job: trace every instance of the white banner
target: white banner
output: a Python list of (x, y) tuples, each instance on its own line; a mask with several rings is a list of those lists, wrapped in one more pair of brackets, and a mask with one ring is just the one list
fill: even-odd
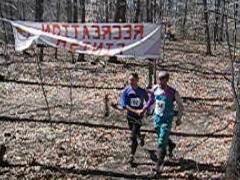
[(159, 25), (151, 24), (114, 23), (109, 24), (89, 23), (84, 24), (70, 23), (52, 23), (46, 22), (42, 23), (19, 21), (9, 21), (12, 25), (15, 38), (15, 47), (16, 51), (22, 51), (28, 48), (33, 44), (44, 44), (53, 47), (66, 49), (75, 53), (90, 54), (90, 55), (107, 56), (131, 57), (152, 58), (158, 58), (160, 54), (161, 42), (161, 28)]

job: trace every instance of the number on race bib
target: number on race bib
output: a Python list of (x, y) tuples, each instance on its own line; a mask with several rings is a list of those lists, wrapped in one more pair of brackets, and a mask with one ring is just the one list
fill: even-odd
[(139, 107), (141, 103), (141, 102), (140, 98), (131, 98), (130, 101), (130, 105), (133, 107)]
[(155, 113), (161, 116), (163, 116), (163, 113), (165, 109), (165, 101), (159, 100), (156, 101)]

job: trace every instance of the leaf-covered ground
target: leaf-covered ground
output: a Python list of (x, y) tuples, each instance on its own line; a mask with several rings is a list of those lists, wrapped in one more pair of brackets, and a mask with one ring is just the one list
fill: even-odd
[[(48, 120), (48, 113), (40, 84), (39, 73), (34, 52), (29, 49), (28, 54), (16, 53), (9, 47), (7, 56), (3, 56), (3, 49), (1, 49), (0, 64), (0, 72), (5, 78), (0, 84), (0, 141), (6, 145), (7, 151), (5, 158), (9, 164), (0, 168), (0, 179), (37, 179), (41, 178), (52, 179), (65, 179), (70, 178), (89, 179), (103, 179), (136, 178), (140, 179), (153, 178), (151, 170), (154, 165), (154, 156), (156, 145), (151, 118), (146, 118), (143, 127), (146, 137), (146, 143), (144, 147), (139, 147), (136, 156), (137, 168), (130, 168), (127, 163), (129, 148), (129, 133), (124, 115), (111, 108), (109, 116), (104, 118), (105, 107), (104, 98), (108, 93), (111, 102), (117, 102), (121, 87), (125, 85), (129, 73), (136, 70), (141, 76), (141, 86), (146, 88), (148, 75), (148, 62), (141, 60), (121, 60), (117, 63), (110, 63), (104, 59), (92, 57), (86, 57), (87, 61), (71, 64), (71, 55), (63, 52), (59, 53), (58, 59), (54, 59), (54, 51), (50, 49), (45, 50), (45, 58), (41, 66), (43, 79), (51, 114), (51, 121)], [(224, 172), (224, 168), (231, 141), (231, 137), (234, 124), (234, 106), (229, 82), (225, 79), (229, 78), (229, 60), (221, 47), (214, 51), (214, 56), (204, 56), (205, 46), (191, 41), (183, 41), (179, 42), (168, 42), (165, 48), (165, 55), (164, 60), (158, 62), (158, 70), (165, 69), (171, 73), (170, 85), (178, 89), (184, 100), (185, 112), (182, 125), (173, 131), (172, 139), (178, 144), (174, 153), (175, 157), (172, 161), (167, 158), (161, 177), (171, 179), (222, 179)]]

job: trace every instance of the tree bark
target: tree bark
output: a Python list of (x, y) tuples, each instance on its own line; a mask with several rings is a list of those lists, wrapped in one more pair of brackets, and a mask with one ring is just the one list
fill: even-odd
[(212, 55), (211, 48), (211, 41), (210, 37), (209, 22), (208, 24), (209, 18), (207, 4), (207, 0), (203, 0), (204, 10), (205, 27), (206, 43), (207, 50), (206, 54), (208, 55)]
[[(85, 23), (86, 19), (85, 21), (86, 18), (85, 15), (86, 17), (85, 1), (86, 0), (80, 0), (80, 4), (81, 14), (81, 23)], [(83, 58), (85, 58), (84, 54), (79, 54), (77, 60), (78, 62), (86, 60)]]
[[(36, 0), (35, 11), (35, 20), (38, 22), (43, 22), (43, 17), (44, 9), (44, 5), (43, 7), (44, 0)], [(39, 57), (39, 61), (42, 62), (43, 60), (43, 52), (44, 50), (42, 45), (38, 45), (38, 47), (40, 47)]]
[[(56, 22), (59, 22), (60, 20), (61, 6), (61, 1), (57, 1), (56, 4), (57, 13), (56, 16)], [(56, 47), (55, 52), (55, 59), (59, 58), (58, 57), (58, 50)]]
[(114, 21), (118, 23), (123, 22), (121, 23), (126, 22), (126, 14), (127, 4), (126, 0), (117, 0), (116, 8), (115, 12)]
[(24, 2), (19, 2), (21, 3), (21, 7), (22, 11), (20, 12), (22, 12), (21, 16), (21, 20), (25, 21), (26, 17), (26, 10)]
[(72, 0), (67, 0), (67, 5), (66, 9), (67, 13), (67, 22), (71, 23), (72, 21), (73, 23), (73, 14), (72, 16), (73, 12), (72, 14), (73, 7), (72, 9)]
[(222, 8), (221, 23), (221, 28), (219, 40), (222, 41), (223, 41), (224, 27), (224, 22), (225, 16), (224, 15), (225, 11), (225, 7), (226, 3), (225, 5), (225, 0), (223, 0), (222, 3)]
[(78, 22), (78, 1), (77, 0), (73, 0), (73, 22), (76, 23)]
[[(78, 1), (77, 0), (73, 0), (73, 23), (78, 23)], [(76, 60), (74, 56), (74, 51), (72, 54), (72, 63), (76, 63)], [(79, 54), (77, 60), (81, 59), (80, 58), (79, 56), (80, 56)]]
[[(236, 122), (234, 130), (234, 136), (232, 140), (232, 144), (230, 149), (229, 156), (227, 163), (226, 174), (226, 179), (237, 180), (240, 178), (240, 151), (239, 153), (240, 147), (240, 115), (239, 111), (240, 107), (238, 105), (237, 110), (238, 108), (236, 115)], [(238, 91), (240, 91), (239, 89)]]
[(146, 0), (146, 10), (147, 22), (151, 22), (151, 13), (150, 15), (151, 7), (151, 2), (150, 1), (152, 0)]
[(188, 8), (188, 0), (185, 0), (184, 15), (182, 27), (182, 34), (184, 39), (186, 36), (186, 29), (185, 28), (187, 20)]
[(148, 70), (149, 71), (148, 76), (148, 87), (149, 89), (152, 88), (153, 82), (154, 68), (153, 61), (155, 60), (149, 59)]
[[(9, 6), (8, 10), (9, 8), (9, 19), (14, 20), (15, 18), (14, 19), (13, 7)], [(13, 1), (12, 0), (8, 0), (9, 2), (8, 3), (12, 5), (13, 5)]]
[(84, 23), (85, 23), (86, 19), (85, 21), (86, 17), (85, 19), (86, 13), (85, 4), (85, 0), (80, 0), (81, 14), (81, 22)]
[[(5, 44), (8, 44), (8, 37), (6, 25), (5, 21), (1, 21), (2, 23), (3, 28), (4, 32), (4, 40)], [(0, 2), (0, 17), (3, 18), (4, 18), (3, 16), (3, 12), (2, 14), (3, 10), (3, 5), (1, 1)]]
[(105, 0), (105, 22), (108, 23), (109, 21), (109, 1), (107, 0)]
[(161, 22), (163, 18), (163, 13), (164, 15), (163, 10), (164, 6), (164, 2), (163, 1), (165, 0), (159, 0), (159, 18)]
[[(127, 4), (126, 0), (117, 0), (116, 8), (114, 17), (114, 21), (118, 23), (122, 23), (126, 22), (126, 16), (125, 16), (126, 14)], [(109, 61), (115, 63), (117, 62), (117, 57), (115, 56), (111, 57), (110, 57)]]
[(156, 22), (157, 22), (156, 13), (157, 15), (157, 0), (153, 0), (153, 21)]
[(135, 18), (134, 17), (134, 22), (137, 23), (139, 22), (140, 12), (141, 8), (140, 10), (141, 7), (140, 0), (136, 0), (135, 3), (136, 7)]
[(219, 34), (218, 30), (219, 30), (218, 26), (219, 22), (219, 12), (220, 4), (220, 0), (215, 0), (215, 18), (214, 33), (214, 47), (216, 50), (216, 44), (218, 40), (219, 42)]
[[(238, 0), (234, 6), (234, 22), (235, 20), (234, 27), (233, 37), (234, 41), (234, 46), (233, 55), (230, 54), (231, 60), (232, 85), (232, 89), (235, 95), (236, 117), (236, 123), (234, 129), (234, 137), (233, 137), (231, 146), (227, 163), (226, 174), (226, 179), (236, 180), (240, 179), (240, 103), (239, 105), (240, 97), (240, 83), (239, 81), (237, 82), (237, 86), (235, 89), (235, 80), (234, 75), (235, 77), (234, 68), (234, 63), (236, 59), (236, 54), (237, 26), (237, 22), (236, 18), (238, 15)], [(227, 33), (228, 41), (229, 43), (229, 38), (228, 29), (227, 27)], [(238, 73), (238, 79), (239, 80), (240, 80), (240, 73)], [(235, 90), (236, 89), (237, 89), (237, 94)], [(240, 71), (240, 69), (239, 68), (238, 72)], [(226, 19), (226, 23), (228, 23), (227, 21)]]
[(35, 20), (39, 22), (43, 22), (43, 13), (44, 11), (43, 6), (44, 0), (36, 0), (35, 11)]

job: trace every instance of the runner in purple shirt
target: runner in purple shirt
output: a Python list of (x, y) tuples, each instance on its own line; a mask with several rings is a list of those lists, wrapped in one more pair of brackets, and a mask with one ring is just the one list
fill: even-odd
[(138, 144), (137, 138), (138, 139), (139, 137), (140, 141), (140, 145), (143, 146), (144, 144), (144, 135), (140, 135), (140, 130), (142, 123), (142, 119), (144, 115), (144, 114), (150, 105), (151, 103), (151, 98), (148, 97), (148, 93), (145, 89), (141, 88), (138, 86), (138, 82), (139, 78), (137, 73), (132, 73), (129, 77), (128, 82), (129, 80), (129, 84), (123, 91), (120, 100), (120, 104), (123, 108), (127, 110), (127, 117), (129, 128), (131, 131), (131, 152), (129, 160), (130, 165), (133, 166), (134, 164), (134, 157)]

